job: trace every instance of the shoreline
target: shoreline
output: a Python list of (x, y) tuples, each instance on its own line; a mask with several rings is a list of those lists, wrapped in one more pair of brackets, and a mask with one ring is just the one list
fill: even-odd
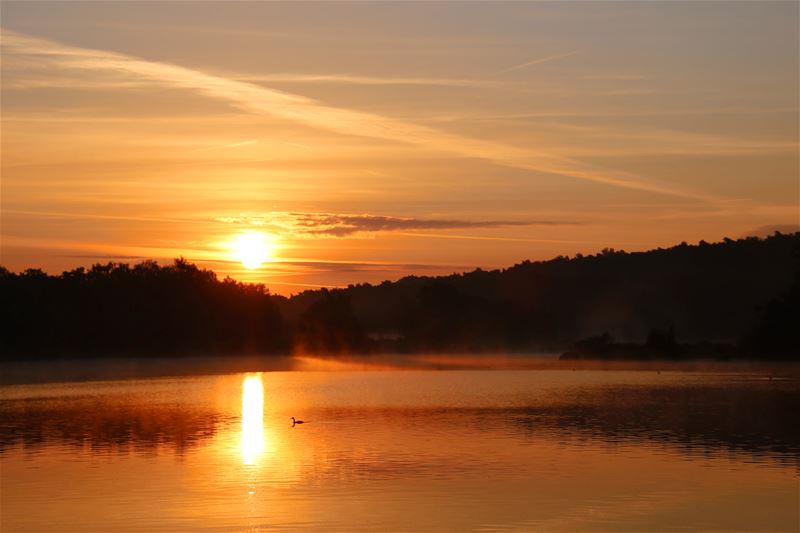
[(564, 360), (553, 354), (392, 354), (387, 353), (362, 356), (265, 355), (192, 356), (176, 357), (52, 359), (0, 361), (0, 386), (27, 385), (94, 381), (127, 380), (210, 375), (251, 372), (265, 372), (444, 371), (635, 371), (648, 372), (753, 373), (785, 378), (800, 379), (800, 361), (772, 361), (741, 359), (723, 361), (711, 359), (673, 360), (619, 360), (597, 359)]

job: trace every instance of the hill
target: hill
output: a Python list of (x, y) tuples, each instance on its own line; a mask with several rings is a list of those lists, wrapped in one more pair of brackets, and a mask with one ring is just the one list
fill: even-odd
[[(763, 240), (755, 237), (694, 245), (684, 243), (670, 248), (633, 253), (608, 249), (593, 256), (558, 257), (548, 261), (525, 261), (506, 269), (489, 271), (482, 270), (442, 277), (409, 277), (376, 285), (363, 284), (332, 291), (307, 291), (279, 303), (285, 317), (292, 323), (319, 322), (308, 315), (322, 316), (324, 309), (337, 316), (352, 316), (360, 331), (349, 331), (350, 338), (357, 338), (359, 334), (387, 349), (402, 351), (470, 351), (479, 350), (560, 351), (580, 339), (605, 333), (624, 342), (641, 342), (655, 330), (672, 330), (684, 342), (736, 343), (752, 330), (761, 310), (793, 284), (800, 265), (800, 234), (776, 234)], [(335, 351), (342, 348), (335, 342), (327, 347)], [(352, 348), (359, 349), (366, 339), (362, 338)]]

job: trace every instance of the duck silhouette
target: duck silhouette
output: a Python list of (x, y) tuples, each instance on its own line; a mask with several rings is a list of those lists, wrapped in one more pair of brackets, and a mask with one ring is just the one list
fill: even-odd
[(292, 421), (292, 425), (293, 427), (298, 424), (303, 424), (306, 423), (302, 420), (296, 420), (295, 417), (291, 417)]

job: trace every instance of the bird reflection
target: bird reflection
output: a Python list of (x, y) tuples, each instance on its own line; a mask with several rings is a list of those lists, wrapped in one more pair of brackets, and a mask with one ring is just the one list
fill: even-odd
[(242, 460), (245, 465), (251, 465), (255, 463), (263, 452), (265, 447), (263, 416), (263, 405), (264, 399), (261, 373), (253, 375), (249, 375), (244, 378), (242, 386), (242, 414), (241, 419), (242, 423), (241, 438)]

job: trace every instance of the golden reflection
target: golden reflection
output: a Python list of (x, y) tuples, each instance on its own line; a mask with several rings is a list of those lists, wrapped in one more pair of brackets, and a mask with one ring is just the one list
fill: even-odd
[(250, 465), (255, 463), (264, 451), (265, 445), (263, 415), (263, 405), (264, 399), (262, 378), (260, 373), (253, 375), (249, 375), (244, 378), (242, 386), (242, 414), (241, 447), (243, 464)]

